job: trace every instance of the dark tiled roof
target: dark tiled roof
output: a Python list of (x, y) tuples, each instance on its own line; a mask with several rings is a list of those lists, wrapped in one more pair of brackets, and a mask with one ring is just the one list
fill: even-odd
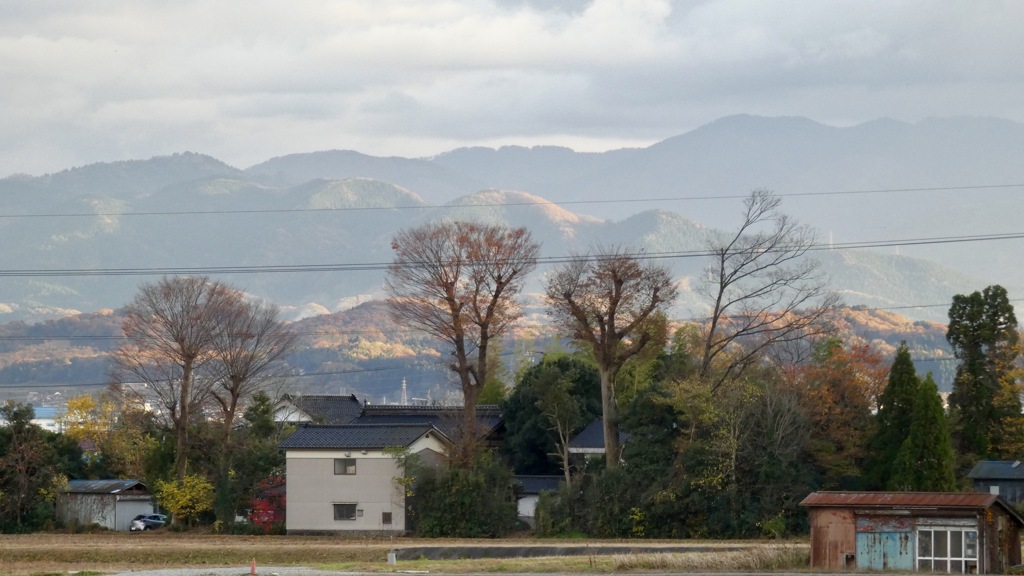
[(367, 424), (325, 425), (307, 424), (300, 427), (292, 434), (280, 443), (279, 447), (284, 449), (379, 449), (398, 446), (407, 447), (426, 434), (432, 432), (444, 438), (441, 432), (429, 424)]
[(66, 492), (70, 493), (91, 494), (114, 494), (123, 492), (134, 488), (138, 491), (147, 492), (146, 486), (137, 480), (106, 479), (108, 480), (70, 480), (67, 485)]
[(322, 424), (347, 424), (359, 417), (362, 410), (362, 405), (354, 395), (343, 396), (339, 395), (303, 395), (285, 398), (291, 403), (311, 417), (316, 422)]
[(521, 487), (520, 493), (526, 495), (536, 495), (543, 491), (553, 492), (559, 490), (558, 489), (564, 481), (564, 476), (536, 475), (516, 475), (515, 479)]
[[(353, 422), (357, 424), (384, 424), (388, 425), (405, 424), (431, 424), (443, 432), (449, 437), (454, 437), (461, 420), (464, 409), (460, 406), (419, 406), (397, 405), (365, 405), (362, 414)], [(481, 436), (488, 436), (504, 422), (499, 407), (491, 405), (481, 405), (476, 408), (477, 421), (481, 429)]]
[[(592, 422), (578, 434), (570, 440), (569, 445), (570, 450), (604, 450), (604, 443), (603, 420), (599, 418)], [(619, 437), (620, 444), (625, 443), (629, 438), (628, 434), (620, 430)]]
[(977, 462), (968, 475), (969, 478), (977, 480), (1024, 480), (1024, 463), (1018, 460), (1012, 461), (981, 461)]

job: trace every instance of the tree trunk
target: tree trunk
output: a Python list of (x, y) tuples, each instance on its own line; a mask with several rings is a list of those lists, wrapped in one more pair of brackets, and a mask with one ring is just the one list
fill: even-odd
[(177, 427), (176, 434), (175, 467), (177, 481), (183, 481), (187, 473), (188, 439), (188, 429), (190, 422), (190, 393), (193, 363), (191, 359), (186, 359), (182, 366), (182, 378), (179, 399), (179, 413), (175, 423)]
[(613, 389), (614, 384), (612, 371), (607, 368), (600, 368), (602, 410), (603, 414), (603, 430), (606, 465), (608, 469), (618, 468), (620, 453), (618, 420)]

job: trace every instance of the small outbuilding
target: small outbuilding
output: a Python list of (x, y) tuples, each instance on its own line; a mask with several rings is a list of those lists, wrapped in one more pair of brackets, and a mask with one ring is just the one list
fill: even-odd
[(1010, 506), (993, 494), (981, 493), (891, 492), (815, 492), (806, 497), (800, 504), (809, 509), (811, 532), (811, 568), (830, 570), (912, 570), (970, 574), (975, 573), (1000, 573), (1021, 562), (1020, 531), (1024, 521)]
[(153, 497), (145, 485), (136, 480), (109, 479), (111, 480), (71, 480), (63, 492), (58, 495), (56, 511), (58, 521), (64, 526), (72, 528), (80, 526), (96, 525), (115, 531), (128, 531), (133, 518), (140, 514), (150, 514), (154, 512)]
[(554, 475), (516, 475), (515, 479), (518, 485), (517, 496), (518, 520), (535, 529), (536, 509), (541, 492), (557, 492), (564, 481), (564, 476)]

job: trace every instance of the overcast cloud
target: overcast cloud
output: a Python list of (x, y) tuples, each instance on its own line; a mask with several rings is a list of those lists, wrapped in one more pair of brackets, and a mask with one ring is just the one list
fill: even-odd
[(277, 155), (330, 149), (351, 149), (375, 155), (427, 156), (464, 145), (559, 144), (586, 151), (646, 145), (731, 114), (800, 115), (831, 125), (850, 125), (884, 117), (914, 122), (929, 116), (993, 116), (1024, 122), (1024, 1), (891, 0), (691, 1), (663, 0), (220, 0), (44, 1), (0, 0), (0, 127), (0, 174), (39, 174), (93, 162), (143, 158), (185, 151), (205, 153), (242, 168)]

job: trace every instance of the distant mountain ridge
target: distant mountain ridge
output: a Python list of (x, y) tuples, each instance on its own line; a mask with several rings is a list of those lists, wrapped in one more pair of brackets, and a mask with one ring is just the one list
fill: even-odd
[[(1018, 187), (985, 187), (1024, 184), (1024, 165), (1015, 158), (1024, 147), (1024, 126), (996, 119), (931, 119), (913, 125), (884, 119), (848, 128), (828, 127), (805, 118), (727, 117), (647, 148), (583, 154), (559, 147), (462, 148), (429, 158), (378, 158), (346, 150), (287, 155), (240, 170), (203, 154), (184, 153), (144, 160), (95, 164), (38, 177), (19, 175), (0, 179), (5, 245), (0, 264), (7, 277), (0, 285), (0, 321), (43, 318), (123, 306), (133, 297), (139, 282), (180, 270), (210, 274), (280, 304), (296, 318), (317, 310), (340, 310), (379, 295), (383, 266), (391, 260), (390, 238), (401, 229), (439, 218), (468, 218), (528, 227), (543, 244), (544, 255), (562, 255), (594, 245), (630, 244), (652, 253), (700, 252), (716, 229), (735, 227), (743, 197), (753, 188), (768, 187), (784, 197), (783, 210), (818, 229), (840, 249), (817, 253), (850, 305), (907, 306), (948, 302), (952, 295), (997, 283), (1024, 287), (1024, 268), (1019, 261), (1021, 240), (954, 242), (960, 236), (1018, 232), (1024, 197)], [(684, 286), (699, 281), (705, 263), (697, 257), (668, 259)], [(693, 314), (700, 302), (686, 289), (679, 314)], [(941, 307), (906, 311), (912, 317), (942, 319)], [(893, 240), (930, 239), (937, 243), (889, 247)], [(851, 241), (879, 244), (874, 250), (840, 248)], [(312, 271), (313, 265), (333, 265), (332, 271)], [(539, 291), (542, 278), (539, 274), (529, 289)]]
[[(356, 394), (359, 399), (376, 404), (396, 401), (405, 392), (410, 396), (440, 401), (457, 400), (457, 386), (451, 382), (443, 347), (423, 333), (392, 323), (385, 301), (368, 301), (339, 313), (327, 313), (297, 321), (290, 326), (299, 336), (299, 346), (287, 359), (289, 369), (272, 385), (272, 394)], [(103, 390), (109, 380), (110, 355), (121, 342), (123, 310), (106, 310), (30, 324), (19, 322), (0, 323), (0, 403), (6, 399), (59, 406), (74, 396)], [(890, 358), (901, 341), (907, 341), (920, 372), (932, 372), (942, 387), (947, 390), (956, 366), (945, 340), (945, 326), (937, 323), (909, 320), (897, 313), (860, 308), (842, 310), (837, 321), (837, 336), (852, 344), (870, 344), (875, 352)], [(517, 337), (535, 342), (537, 346), (523, 347), (509, 342), (501, 359), (507, 369), (536, 359), (553, 336), (552, 326), (537, 323), (538, 317), (534, 308), (518, 326)]]

